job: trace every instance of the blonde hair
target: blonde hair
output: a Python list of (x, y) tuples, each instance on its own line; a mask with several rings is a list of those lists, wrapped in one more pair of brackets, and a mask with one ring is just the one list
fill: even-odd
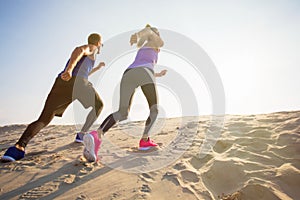
[(138, 32), (138, 36), (139, 38), (137, 43), (137, 47), (139, 48), (143, 46), (145, 42), (150, 40), (153, 36), (152, 34), (153, 34), (152, 32), (156, 33), (158, 36), (158, 29), (154, 27), (151, 27), (148, 23), (145, 27), (145, 28)]
[(89, 35), (88, 40), (88, 44), (97, 45), (98, 42), (101, 41), (101, 36), (100, 35), (96, 33), (93, 33)]
[(157, 34), (158, 34), (158, 29), (155, 27), (153, 27), (149, 24), (148, 23), (145, 27), (145, 28), (149, 28), (154, 32)]

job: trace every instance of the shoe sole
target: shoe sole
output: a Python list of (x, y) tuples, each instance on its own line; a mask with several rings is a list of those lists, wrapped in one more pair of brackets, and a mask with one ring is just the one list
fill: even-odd
[(83, 143), (83, 140), (75, 139), (75, 142), (78, 143)]
[(95, 146), (94, 139), (90, 134), (86, 134), (83, 138), (83, 143), (85, 147), (83, 152), (83, 156), (90, 162), (95, 162), (97, 158), (96, 154), (95, 153)]
[(9, 156), (3, 156), (1, 159), (1, 161), (6, 162), (12, 162), (17, 161), (15, 159)]
[(139, 150), (145, 151), (150, 149), (152, 147), (139, 147)]
[(148, 147), (139, 147), (139, 150), (145, 151), (150, 149), (153, 148), (158, 147), (156, 146), (152, 146)]

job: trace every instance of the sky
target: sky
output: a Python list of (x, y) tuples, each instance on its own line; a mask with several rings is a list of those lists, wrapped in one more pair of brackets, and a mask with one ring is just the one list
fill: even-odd
[[(300, 61), (299, 57), (300, 49), (300, 2), (296, 0), (249, 0), (233, 1), (169, 0), (161, 1), (157, 0), (147, 1), (136, 0), (118, 1), (90, 0), (86, 1), (78, 0), (0, 0), (0, 58), (1, 62), (0, 71), (1, 76), (0, 83), (0, 126), (11, 124), (29, 123), (37, 119), (42, 109), (47, 96), (58, 73), (62, 71), (74, 47), (86, 44), (87, 36), (93, 32), (101, 33), (104, 43), (125, 32), (141, 29), (148, 23), (160, 29), (170, 30), (183, 35), (196, 43), (205, 51), (216, 67), (223, 84), (226, 102), (225, 113), (230, 114), (255, 114), (295, 110), (300, 110)], [(115, 93), (117, 85), (120, 80), (122, 71), (133, 61), (135, 54), (133, 52), (121, 57), (110, 63), (106, 63), (105, 68), (95, 73), (91, 80), (104, 102), (104, 108), (97, 122), (100, 123), (110, 112), (114, 111), (116, 102)], [(212, 108), (209, 92), (203, 80), (195, 75), (187, 62), (162, 50), (158, 60), (158, 71), (167, 66), (182, 74), (183, 78), (187, 79), (192, 86), (195, 98), (199, 103), (197, 111), (189, 115), (204, 115), (211, 114)], [(182, 115), (181, 107), (175, 94), (166, 88), (158, 86), (160, 101), (161, 117), (177, 117)], [(71, 124), (83, 120), (88, 110), (84, 110), (76, 101), (67, 110), (62, 118), (55, 118), (51, 124)], [(138, 90), (129, 118), (133, 120), (146, 119), (148, 113), (146, 101)], [(80, 120), (74, 115), (74, 109), (78, 109), (83, 113)], [(96, 60), (96, 64), (106, 58), (100, 54)]]

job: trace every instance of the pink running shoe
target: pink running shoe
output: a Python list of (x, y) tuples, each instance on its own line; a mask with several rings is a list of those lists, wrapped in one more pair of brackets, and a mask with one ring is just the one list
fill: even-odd
[(83, 143), (85, 147), (83, 152), (83, 156), (90, 162), (94, 162), (98, 160), (98, 151), (102, 142), (98, 137), (98, 135), (97, 131), (93, 131), (89, 133), (84, 135), (83, 139)]
[(150, 140), (149, 136), (147, 141), (143, 141), (145, 140), (141, 139), (139, 145), (139, 150), (149, 150), (150, 148), (158, 146), (158, 145), (151, 140)]

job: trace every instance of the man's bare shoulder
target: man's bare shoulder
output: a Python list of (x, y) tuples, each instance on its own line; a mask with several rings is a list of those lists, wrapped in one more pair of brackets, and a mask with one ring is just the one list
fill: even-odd
[(84, 44), (86, 45), (83, 45), (76, 47), (74, 51), (77, 52), (83, 52), (84, 54), (85, 55), (89, 55), (93, 54), (93, 53), (95, 50), (96, 49), (94, 45), (88, 44)]

